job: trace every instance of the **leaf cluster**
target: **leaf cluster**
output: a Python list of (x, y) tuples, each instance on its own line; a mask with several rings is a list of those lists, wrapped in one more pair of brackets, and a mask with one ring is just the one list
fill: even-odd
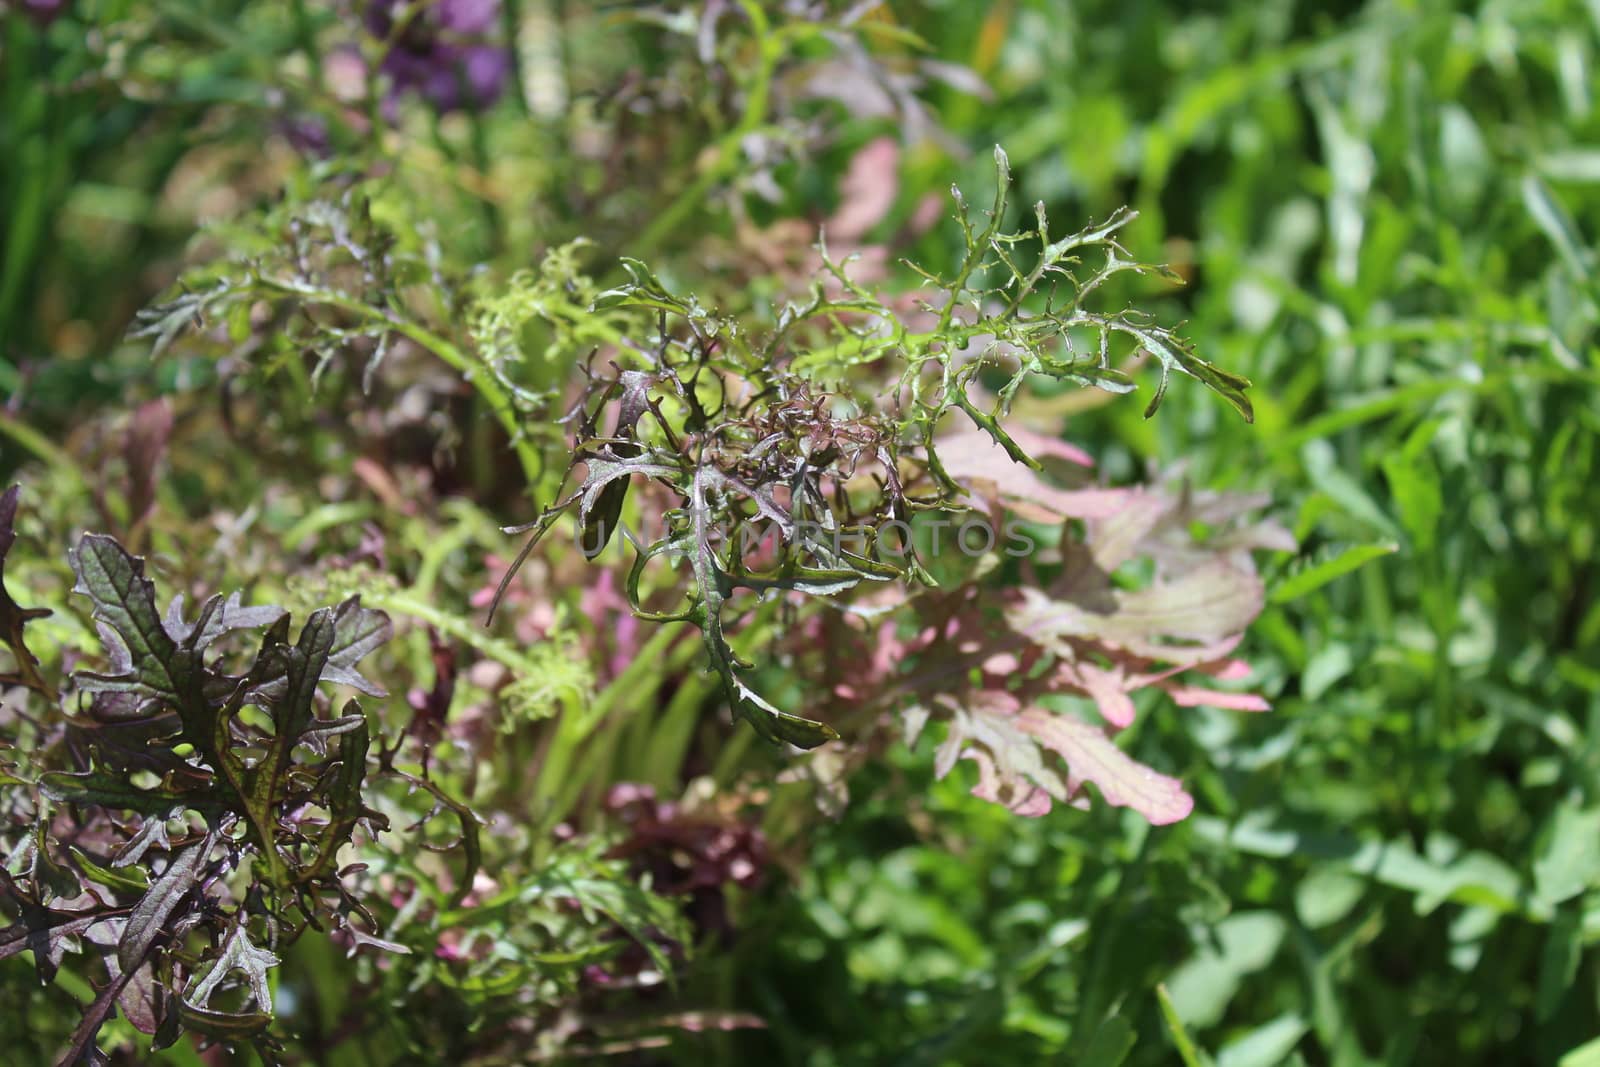
[[(85, 534), (69, 555), (77, 592), (87, 598), (105, 650), (106, 668), (73, 673), (60, 693), (31, 675), (24, 683), (76, 709), (62, 717), (52, 744), (33, 746), (23, 767), (5, 777), (13, 839), (0, 874), (0, 898), (12, 923), (0, 935), (0, 958), (31, 949), (41, 979), (49, 982), (67, 951), (90, 951), (103, 959), (107, 979), (79, 1026), (62, 1062), (97, 1061), (96, 1034), (118, 1008), (161, 1048), (186, 1031), (228, 1043), (249, 1042), (270, 1059), (274, 1054), (269, 974), (285, 948), (309, 928), (392, 949), (377, 937), (379, 921), (353, 888), (363, 864), (341, 864), (341, 854), (362, 835), (371, 842), (389, 823), (366, 799), (372, 778), (393, 771), (389, 753), (372, 753), (368, 717), (353, 698), (335, 713), (328, 690), (340, 687), (380, 698), (385, 692), (360, 673), (359, 663), (391, 637), (389, 618), (352, 600), (313, 612), (294, 637), (288, 613), (274, 606), (244, 606), (239, 595), (210, 597), (188, 618), (180, 595), (162, 613), (143, 564), (107, 535)], [(38, 614), (17, 608), (6, 594), (6, 642), (25, 673), (34, 662), (22, 640), (21, 623)], [(14, 486), (0, 500), (0, 548), (10, 549), (18, 490)], [(475, 863), (475, 822), (462, 818), (464, 852)]]
[[(564, 513), (575, 513), (583, 555), (596, 558), (621, 526), (629, 487), (636, 478), (666, 490), (660, 533), (641, 540), (625, 586), (636, 614), (656, 622), (690, 622), (702, 632), (709, 668), (719, 676), (728, 705), (767, 739), (811, 749), (838, 735), (827, 723), (784, 712), (752, 687), (724, 629), (737, 596), (838, 598), (864, 583), (937, 584), (908, 536), (916, 514), (963, 512), (965, 490), (941, 458), (939, 433), (953, 417), (980, 429), (1024, 469), (1041, 467), (1004, 424), (1015, 394), (1031, 376), (1042, 375), (1121, 393), (1135, 386), (1117, 366), (1127, 344), (1159, 361), (1160, 381), (1146, 414), (1155, 413), (1173, 371), (1197, 378), (1250, 418), (1245, 381), (1198, 358), (1179, 336), (1131, 310), (1106, 313), (1092, 308), (1095, 292), (1117, 273), (1157, 271), (1129, 257), (1114, 236), (1134, 215), (1119, 211), (1103, 224), (1052, 241), (1042, 204), (1035, 207), (1035, 229), (1005, 230), (1010, 173), (1005, 153), (996, 148), (996, 195), (977, 225), (960, 190), (952, 190), (966, 252), (952, 277), (919, 272), (932, 290), (908, 314), (849, 278), (849, 260), (835, 264), (820, 244), (825, 269), (805, 299), (786, 303), (761, 334), (665, 283), (641, 261), (623, 259), (630, 281), (595, 297), (593, 314), (631, 309), (656, 327), (650, 336), (625, 333), (610, 369), (585, 368), (576, 399), (562, 420), (572, 431), (568, 476), (583, 468), (577, 486), (516, 532), (532, 531), (517, 566)], [(648, 565), (659, 557), (687, 572), (678, 607), (655, 609), (642, 591)], [(1007, 371), (991, 402), (977, 399), (979, 374), (999, 366)], [(863, 368), (846, 382), (844, 368)], [(1031, 261), (1020, 251), (1036, 244)]]

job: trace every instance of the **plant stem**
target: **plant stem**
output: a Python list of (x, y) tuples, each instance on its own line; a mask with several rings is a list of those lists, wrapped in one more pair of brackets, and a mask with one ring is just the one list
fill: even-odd
[(766, 14), (755, 0), (741, 0), (740, 5), (749, 19), (756, 36), (758, 53), (757, 67), (747, 87), (744, 107), (737, 125), (716, 142), (711, 161), (700, 174), (646, 229), (634, 246), (636, 254), (643, 257), (652, 253), (703, 203), (710, 192), (737, 169), (741, 145), (745, 138), (763, 127), (768, 109), (771, 86), (782, 51), (782, 34), (773, 32)]

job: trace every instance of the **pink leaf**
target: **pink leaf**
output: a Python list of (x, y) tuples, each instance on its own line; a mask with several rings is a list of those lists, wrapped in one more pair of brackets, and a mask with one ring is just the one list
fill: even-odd
[(893, 206), (899, 190), (898, 168), (900, 153), (899, 145), (894, 138), (883, 136), (867, 143), (854, 156), (841, 183), (841, 201), (837, 210), (824, 226), (825, 233), (831, 244), (838, 242), (851, 243), (857, 242), (886, 216)]
[(1095, 784), (1109, 805), (1131, 807), (1154, 825), (1165, 825), (1186, 818), (1193, 809), (1193, 800), (1177, 779), (1163, 775), (1131, 759), (1099, 728), (1064, 715), (1058, 715), (1036, 708), (1028, 708), (1017, 717), (1017, 725), (1065, 758), (1075, 777)]
[[(1067, 491), (1049, 484), (1040, 474), (1017, 462), (987, 434), (974, 428), (941, 438), (938, 448), (945, 469), (954, 479), (974, 489), (987, 486), (1013, 510), (1025, 518), (1052, 523), (1066, 518), (1105, 519), (1117, 514), (1126, 507), (1131, 490), (1098, 488)], [(1088, 463), (1088, 457), (1074, 446), (1035, 434), (1012, 435), (1024, 449), (1037, 455), (1062, 457), (1076, 463)]]
[(1022, 783), (1020, 788), (1015, 788), (1002, 779), (992, 758), (980, 749), (969, 749), (962, 754), (973, 760), (979, 771), (979, 783), (972, 788), (971, 793), (975, 797), (1005, 806), (1015, 814), (1026, 817), (1039, 817), (1049, 813), (1052, 807), (1052, 800), (1048, 792), (1041, 787), (1030, 783)]
[(1231, 693), (1195, 687), (1186, 687), (1164, 684), (1160, 687), (1167, 691), (1178, 705), (1187, 707), (1206, 706), (1222, 709), (1250, 712), (1265, 712), (1271, 709), (1271, 704), (1259, 695), (1246, 693)]
[(1130, 726), (1135, 719), (1135, 706), (1128, 694), (1128, 681), (1121, 669), (1108, 670), (1085, 664), (1078, 667), (1077, 673), (1083, 687), (1094, 700), (1102, 717), (1110, 724), (1120, 729)]
[[(942, 452), (948, 472), (1017, 512), (1082, 509), (1083, 493), (1099, 494), (1103, 508), (1087, 522), (1081, 540), (1068, 531), (1060, 549), (1063, 568), (1046, 588), (1023, 587), (921, 600), (918, 636), (898, 649), (916, 668), (883, 679), (921, 711), (915, 725), (939, 712), (949, 725), (934, 762), (940, 778), (964, 758), (976, 764), (978, 780), (972, 794), (1027, 816), (1044, 815), (1056, 802), (1083, 808), (1097, 791), (1106, 804), (1131, 808), (1156, 826), (1176, 822), (1191, 813), (1194, 801), (1177, 779), (1145, 766), (1116, 746), (1115, 733), (1135, 721), (1135, 692), (1159, 687), (1181, 706), (1202, 705), (1241, 711), (1268, 711), (1265, 698), (1189, 683), (1194, 676), (1232, 682), (1248, 679), (1251, 667), (1233, 656), (1245, 629), (1263, 609), (1265, 593), (1249, 549), (1282, 543), (1281, 532), (1271, 524), (1245, 520), (1257, 498), (1146, 489), (1069, 491), (1050, 485), (1038, 473), (1011, 460), (987, 435), (975, 430), (954, 436)], [(1093, 699), (1102, 723), (1055, 713), (1040, 700), (1048, 695)], [(1021, 444), (1033, 453), (1072, 460), (1072, 446), (1030, 438)], [(1138, 559), (1147, 565), (1132, 573), (1123, 566)]]

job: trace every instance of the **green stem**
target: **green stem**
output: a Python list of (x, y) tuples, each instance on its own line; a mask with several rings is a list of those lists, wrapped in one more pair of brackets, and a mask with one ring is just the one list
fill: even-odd
[(363, 593), (363, 599), (371, 606), (396, 613), (426, 623), (442, 633), (462, 641), (485, 655), (524, 676), (536, 674), (539, 668), (534, 662), (508, 642), (490, 635), (466, 620), (438, 609), (418, 599), (409, 591)]
[(89, 484), (88, 480), (68, 453), (35, 429), (0, 411), (0, 433), (40, 459), (58, 475), (64, 479), (75, 493), (80, 492)]
[(306, 57), (310, 69), (312, 82), (319, 91), (326, 91), (326, 80), (321, 51), (317, 45), (315, 27), (311, 19), (305, 0), (292, 0), (292, 8), (295, 33), (300, 48)]
[(542, 460), (537, 450), (522, 433), (511, 398), (487, 368), (478, 363), (457, 345), (417, 323), (395, 318), (387, 312), (340, 293), (291, 285), (261, 276), (258, 281), (262, 288), (311, 300), (357, 315), (398, 333), (431, 352), (467, 379), (489, 407), (510, 438), (529, 487), (537, 486), (543, 467)]
[(655, 251), (692, 213), (701, 207), (710, 192), (737, 169), (741, 142), (764, 125), (769, 105), (771, 86), (783, 53), (782, 34), (772, 32), (768, 17), (756, 0), (741, 0), (740, 5), (749, 19), (756, 37), (759, 58), (756, 70), (747, 86), (745, 103), (738, 124), (716, 142), (712, 160), (702, 172), (646, 229), (634, 246), (637, 256), (644, 257)]

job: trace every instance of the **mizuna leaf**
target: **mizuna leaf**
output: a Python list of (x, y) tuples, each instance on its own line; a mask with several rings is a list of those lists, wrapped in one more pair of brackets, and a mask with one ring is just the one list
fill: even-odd
[[(289, 750), (315, 718), (315, 694), (329, 666), (339, 628), (339, 614), (325, 608), (313, 612), (304, 625), (294, 646), (279, 646), (278, 651), (283, 667), (282, 687), (271, 691), (271, 712), (275, 729), (274, 742), (270, 754), (256, 769), (261, 773), (273, 764), (272, 773), (280, 773), (289, 756)], [(260, 686), (253, 690), (257, 698), (267, 694)], [(380, 613), (373, 612), (380, 620), (387, 621)]]
[[(618, 528), (631, 479), (627, 477), (617, 477), (605, 482), (598, 498), (592, 498), (586, 491), (580, 505), (580, 550), (586, 559), (593, 560), (602, 552)], [(625, 371), (619, 377), (621, 398), (613, 434), (618, 439), (610, 447), (610, 452), (624, 462), (636, 459), (640, 456), (640, 447), (632, 442), (637, 425), (649, 407), (648, 389), (654, 380), (653, 376), (640, 371)], [(590, 477), (595, 476), (595, 468), (591, 462)]]
[(585, 506), (581, 514), (580, 550), (586, 559), (593, 560), (603, 551), (619, 525), (630, 482), (628, 477), (620, 477), (606, 483), (592, 503), (588, 495), (583, 498)]
[(1226, 563), (1214, 561), (1169, 581), (1158, 581), (1140, 590), (1115, 589), (1103, 573), (1081, 570), (1070, 573), (1047, 592), (1024, 588), (1021, 605), (1011, 611), (1009, 620), (1017, 632), (1038, 643), (1074, 639), (1112, 641), (1147, 657), (1181, 656), (1185, 642), (1208, 646), (1240, 632), (1259, 612), (1263, 603), (1261, 580)]
[[(44, 691), (49, 690), (38, 673), (39, 661), (28, 649), (24, 641), (23, 628), (29, 621), (50, 615), (49, 609), (24, 609), (14, 601), (5, 586), (4, 575), (6, 558), (15, 541), (14, 524), (20, 490), (19, 486), (13, 485), (0, 494), (0, 641), (9, 646), (18, 662), (17, 682)], [(11, 680), (5, 675), (0, 675), (0, 684)]]
[(47, 975), (43, 970), (56, 953), (56, 947), (66, 939), (80, 936), (93, 926), (108, 921), (105, 913), (85, 913), (36, 908), (34, 913), (20, 921), (0, 930), (0, 961), (26, 950), (33, 951), (43, 979), (47, 982), (53, 973), (53, 966)]
[[(1031, 456), (1009, 435), (996, 418), (980, 410), (965, 393), (964, 389), (958, 389), (953, 395), (954, 403), (963, 410), (977, 427), (987, 435), (995, 446), (999, 447), (1012, 462), (1030, 470), (1037, 471), (1041, 469), (1039, 462)], [(948, 460), (945, 465), (949, 469)]]
[(163, 622), (164, 627), (175, 642), (192, 642), (194, 647), (204, 649), (229, 632), (270, 627), (286, 614), (283, 609), (275, 606), (244, 606), (240, 594), (236, 592), (224, 599), (219, 595), (209, 598), (202, 606), (194, 623), (187, 623), (182, 616), (184, 598), (180, 595), (172, 598)]
[[(118, 1004), (125, 1017), (134, 1028), (147, 1035), (155, 1034), (165, 1016), (166, 990), (157, 979), (153, 966), (148, 962), (131, 975), (118, 998)], [(114, 968), (115, 960), (107, 960), (108, 966)]]
[(306, 877), (317, 877), (331, 870), (337, 859), (338, 850), (348, 839), (357, 822), (366, 814), (361, 789), (366, 776), (366, 759), (370, 741), (366, 718), (354, 700), (346, 704), (342, 720), (352, 723), (351, 728), (339, 734), (339, 762), (337, 771), (329, 790), (328, 803), (332, 821), (323, 831), (318, 856), (306, 870)]
[(739, 663), (723, 633), (721, 616), (728, 576), (719, 565), (710, 541), (706, 500), (707, 475), (703, 472), (696, 478), (691, 491), (690, 512), (695, 529), (686, 543), (698, 587), (700, 604), (695, 616), (700, 625), (712, 669), (720, 676), (731, 711), (748, 721), (766, 741), (785, 741), (803, 749), (814, 748), (838, 737), (837, 731), (823, 723), (782, 712), (746, 685), (738, 676)]
[(142, 868), (124, 868), (120, 870), (102, 866), (91, 859), (78, 848), (72, 846), (69, 850), (75, 862), (89, 880), (116, 892), (135, 893), (142, 894), (148, 890), (148, 880)]
[(95, 999), (85, 1011), (66, 1048), (57, 1063), (57, 1067), (77, 1067), (84, 1064), (95, 1067), (109, 1062), (95, 1045), (101, 1026), (115, 1014), (117, 1003), (124, 989), (132, 979), (132, 975), (125, 971), (113, 978), (97, 995)]
[(839, 734), (830, 725), (781, 711), (733, 675), (730, 667), (729, 672), (735, 708), (755, 725), (758, 731), (771, 740), (778, 740), (803, 749), (811, 749), (838, 738)]
[(1153, 416), (1158, 409), (1164, 396), (1171, 372), (1175, 370), (1201, 381), (1225, 400), (1248, 422), (1253, 422), (1253, 408), (1246, 394), (1251, 385), (1248, 379), (1219, 368), (1195, 354), (1191, 345), (1164, 328), (1145, 326), (1123, 320), (1113, 327), (1134, 337), (1145, 350), (1160, 361), (1160, 375), (1156, 391), (1144, 413), (1146, 418)]
[[(387, 695), (383, 689), (357, 672), (356, 667), (361, 660), (388, 641), (393, 635), (392, 623), (384, 612), (361, 607), (360, 597), (351, 597), (332, 609), (321, 609), (311, 617), (325, 616), (317, 621), (317, 630), (328, 628), (326, 653), (322, 656), (317, 681), (349, 686), (370, 696), (383, 697)], [(276, 670), (270, 671), (250, 688), (250, 699), (276, 702), (285, 696), (287, 681), (282, 664)], [(312, 624), (309, 618), (300, 638), (302, 645)]]
[[(1261, 609), (1264, 595), (1249, 552), (1256, 547), (1285, 547), (1280, 529), (1269, 524), (1240, 524), (1255, 499), (1186, 493), (1178, 496), (1147, 490), (1127, 494), (1123, 511), (1086, 524), (1084, 541), (1067, 540), (1060, 575), (1046, 587), (1003, 590), (996, 596), (973, 597), (966, 605), (929, 621), (909, 652), (921, 665), (899, 684), (927, 712), (946, 709), (950, 726), (934, 765), (941, 777), (962, 757), (974, 761), (980, 778), (973, 792), (1023, 815), (1042, 815), (1057, 801), (1087, 805), (1092, 785), (1110, 805), (1130, 807), (1156, 826), (1185, 818), (1194, 804), (1178, 780), (1142, 765), (1115, 745), (1113, 732), (1132, 724), (1137, 709), (1131, 694), (1148, 687), (1164, 690), (1181, 706), (1206, 705), (1243, 710), (1267, 710), (1260, 696), (1193, 684), (1194, 673), (1220, 681), (1238, 681), (1251, 675), (1249, 665), (1230, 657), (1245, 628)], [(1045, 698), (1064, 696), (1092, 699), (1105, 726), (1048, 710)], [(1144, 556), (1151, 562), (1132, 589), (1115, 570)], [(1191, 528), (1202, 524), (1210, 529), (1206, 542), (1197, 544)]]
[(972, 791), (975, 796), (1005, 806), (1015, 814), (1033, 817), (1045, 815), (1053, 808), (1052, 800), (1070, 800), (1073, 787), (1053, 768), (1047, 765), (1037, 744), (1018, 729), (1015, 700), (1009, 694), (987, 693), (974, 696), (970, 708), (958, 710), (934, 763), (937, 776), (944, 777), (961, 757), (973, 760), (979, 771), (979, 781)]
[(166, 868), (130, 913), (116, 952), (117, 961), (125, 975), (138, 969), (144, 962), (158, 938), (166, 931), (166, 925), (174, 913), (197, 886), (196, 876), (208, 861), (216, 836), (214, 831), (171, 857)]
[(265, 1012), (230, 1012), (216, 1011), (192, 1005), (181, 996), (176, 998), (176, 1010), (180, 1021), (186, 1029), (219, 1041), (232, 1042), (250, 1039), (260, 1034), (271, 1024), (272, 1016)]
[(145, 576), (143, 561), (129, 556), (113, 538), (87, 533), (68, 557), (78, 580), (74, 591), (88, 595), (93, 603), (95, 618), (105, 626), (101, 633), (114, 639), (106, 641), (115, 675), (82, 675), (86, 690), (119, 689), (169, 701), (179, 707), (197, 700), (199, 681), (198, 665), (191, 656), (180, 660), (179, 647), (164, 627), (156, 605), (153, 583)]
[(1263, 586), (1256, 576), (1223, 562), (1206, 564), (1170, 581), (1158, 581), (1140, 590), (1115, 592), (1117, 611), (1104, 622), (1103, 636), (1116, 640), (1125, 639), (1147, 649), (1163, 638), (1212, 643), (1241, 632), (1260, 613), (1263, 602)]
[(800, 592), (815, 596), (833, 596), (853, 588), (863, 580), (884, 581), (899, 574), (892, 571), (887, 575), (868, 570), (823, 569), (790, 564), (775, 572), (766, 574), (740, 573), (723, 573), (724, 592), (730, 592), (738, 588), (747, 588), (758, 592), (778, 589)]
[[(996, 495), (1001, 502), (1024, 518), (1044, 522), (1059, 522), (1065, 518), (1106, 519), (1123, 511), (1131, 492), (1123, 489), (1064, 489), (1050, 484), (1041, 474), (1042, 467), (1036, 462), (1023, 463), (977, 431), (964, 431), (942, 437), (936, 442), (946, 473), (977, 495)], [(1021, 437), (1042, 455), (1056, 455), (1078, 463), (1078, 453), (1059, 449), (1041, 450), (1040, 446), (1049, 447), (1037, 434)]]
[(177, 809), (192, 805), (202, 810), (214, 807), (203, 794), (163, 787), (141, 788), (134, 786), (125, 776), (99, 771), (89, 772), (48, 772), (40, 777), (39, 786), (42, 793), (58, 803), (98, 806), (118, 810), (133, 811), (150, 816), (165, 817)]
[(113, 854), (110, 861), (113, 868), (125, 868), (139, 863), (152, 847), (166, 852), (171, 848), (166, 819), (158, 817), (146, 819), (143, 826)]
[[(971, 758), (979, 768), (979, 782), (972, 792), (977, 796), (1004, 805), (1019, 815), (1038, 816), (1051, 811), (1051, 800), (1074, 801), (1085, 782), (1094, 784), (1108, 804), (1133, 808), (1155, 826), (1178, 821), (1188, 816), (1194, 803), (1178, 781), (1137, 763), (1121, 751), (1101, 727), (1037, 707), (1024, 707), (1008, 693), (989, 692), (975, 695), (957, 712), (935, 764), (936, 774), (942, 778), (959, 758)], [(1043, 755), (1053, 751), (1065, 763), (1066, 775), (1062, 775)]]
[[(339, 613), (325, 608), (311, 613), (294, 646), (275, 644), (263, 650), (263, 659), (270, 655), (278, 665), (272, 684), (249, 687), (255, 701), (266, 691), (273, 693), (270, 706), (274, 729), (262, 757), (246, 769), (231, 761), (229, 774), (238, 789), (259, 846), (276, 881), (280, 867), (274, 827), (274, 810), (287, 792), (285, 777), (290, 768), (293, 750), (315, 718), (316, 691), (327, 666), (338, 631)], [(357, 626), (358, 633), (370, 628)]]
[(1103, 729), (1068, 716), (1030, 707), (1018, 715), (1018, 727), (1063, 757), (1074, 779), (1093, 783), (1109, 805), (1131, 807), (1154, 825), (1164, 825), (1184, 819), (1193, 810), (1193, 801), (1177, 779), (1161, 774), (1131, 759), (1108, 737)]
[(243, 974), (257, 1008), (262, 1012), (271, 1013), (273, 1004), (266, 970), (279, 965), (279, 958), (271, 952), (256, 946), (250, 941), (242, 920), (237, 917), (218, 955), (185, 998), (190, 1007), (205, 1009), (226, 974), (236, 970)]
[(33, 873), (36, 884), (43, 890), (40, 900), (48, 904), (50, 895), (66, 899), (74, 898), (82, 892), (78, 876), (66, 865), (57, 861), (50, 851), (44, 824), (39, 822), (34, 828)]

